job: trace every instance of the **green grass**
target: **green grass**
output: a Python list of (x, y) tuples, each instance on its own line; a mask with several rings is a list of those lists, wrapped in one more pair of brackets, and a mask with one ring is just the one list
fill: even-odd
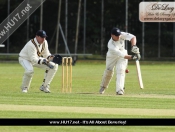
[[(73, 65), (73, 84), (72, 93), (62, 93), (61, 90), (61, 65), (51, 84), (51, 93), (47, 94), (40, 91), (39, 88), (42, 82), (44, 75), (44, 71), (41, 69), (35, 68), (32, 82), (28, 93), (26, 94), (21, 93), (20, 87), (24, 70), (18, 63), (0, 63), (0, 68), (1, 72), (0, 79), (0, 118), (175, 118), (175, 104), (174, 106), (175, 92), (174, 88), (175, 86), (175, 63), (171, 62), (140, 62), (141, 66), (142, 76), (144, 85), (144, 89), (140, 89), (139, 86), (136, 73), (136, 67), (133, 61), (129, 62), (128, 68), (130, 72), (126, 74), (125, 93), (123, 96), (116, 96), (115, 91), (115, 82), (116, 78), (115, 73), (109, 87), (103, 95), (99, 95), (98, 91), (102, 75), (105, 68), (105, 61), (78, 61), (74, 67)], [(1, 126), (0, 131), (5, 132), (13, 131), (14, 132), (34, 131), (36, 132), (45, 131), (78, 132), (82, 131), (87, 132), (93, 131), (98, 132), (125, 131), (130, 132), (146, 132), (150, 131), (155, 132), (170, 132), (175, 130), (175, 127), (163, 126), (131, 126), (133, 127), (127, 126), (122, 127), (120, 126), (75, 126), (73, 127), (69, 126), (65, 127), (61, 126), (45, 126), (41, 127), (37, 126)]]

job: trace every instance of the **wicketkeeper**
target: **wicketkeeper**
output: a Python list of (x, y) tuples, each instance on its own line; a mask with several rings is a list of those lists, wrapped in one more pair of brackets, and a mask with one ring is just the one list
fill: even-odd
[[(100, 87), (99, 93), (102, 94), (103, 94), (108, 87), (109, 84), (112, 77), (113, 77), (114, 71), (115, 66), (116, 68), (116, 94), (119, 95), (123, 95), (124, 93), (125, 75), (125, 71), (127, 67), (128, 63), (128, 60), (132, 59), (133, 60), (140, 60), (141, 56), (140, 55), (139, 49), (136, 45), (136, 36), (133, 35), (129, 33), (119, 31), (121, 30), (117, 28), (113, 28), (111, 31), (111, 38), (108, 43), (108, 51), (106, 57), (106, 68), (103, 74)], [(131, 43), (131, 52), (134, 54), (132, 55), (128, 55), (127, 51), (125, 48), (125, 40), (129, 40)]]
[(61, 60), (62, 60), (61, 56), (57, 55), (51, 55), (51, 54), (48, 48), (48, 43), (46, 39), (47, 36), (45, 31), (41, 30), (37, 31), (35, 38), (27, 42), (27, 43), (20, 52), (19, 55), (19, 63), (21, 64), (25, 71), (23, 77), (21, 89), (22, 89), (22, 92), (27, 93), (29, 89), (34, 71), (33, 65), (35, 67), (41, 68), (45, 70), (45, 74), (43, 82), (40, 88), (40, 90), (46, 93), (50, 93), (50, 91), (49, 86), (54, 77), (56, 72), (57, 72), (58, 66), (58, 64), (61, 64)]

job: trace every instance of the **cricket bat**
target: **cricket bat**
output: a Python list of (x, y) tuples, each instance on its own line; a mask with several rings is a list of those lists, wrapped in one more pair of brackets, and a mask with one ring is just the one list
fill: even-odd
[(136, 60), (136, 66), (138, 79), (140, 87), (142, 90), (144, 88), (142, 78), (140, 66), (140, 64), (138, 60)]

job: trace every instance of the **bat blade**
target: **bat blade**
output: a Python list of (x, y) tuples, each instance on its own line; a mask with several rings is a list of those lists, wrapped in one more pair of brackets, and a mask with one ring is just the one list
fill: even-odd
[(140, 66), (140, 64), (138, 60), (136, 60), (136, 66), (138, 79), (140, 87), (142, 90), (144, 88), (142, 78)]

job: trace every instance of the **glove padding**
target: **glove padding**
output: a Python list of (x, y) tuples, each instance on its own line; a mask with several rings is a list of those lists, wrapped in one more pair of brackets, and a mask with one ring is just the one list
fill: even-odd
[(54, 67), (54, 64), (50, 62), (46, 59), (42, 59), (41, 63), (47, 66), (51, 69), (55, 68)]
[(141, 53), (139, 52), (139, 48), (135, 45), (133, 45), (131, 49), (131, 53), (132, 52), (136, 54), (137, 54)]
[(132, 59), (135, 60), (140, 60), (141, 59), (141, 55), (139, 54), (134, 54), (136, 55), (132, 55)]
[(61, 57), (58, 53), (57, 55), (54, 55), (54, 57), (52, 61), (57, 64), (61, 65), (62, 63), (62, 55)]

